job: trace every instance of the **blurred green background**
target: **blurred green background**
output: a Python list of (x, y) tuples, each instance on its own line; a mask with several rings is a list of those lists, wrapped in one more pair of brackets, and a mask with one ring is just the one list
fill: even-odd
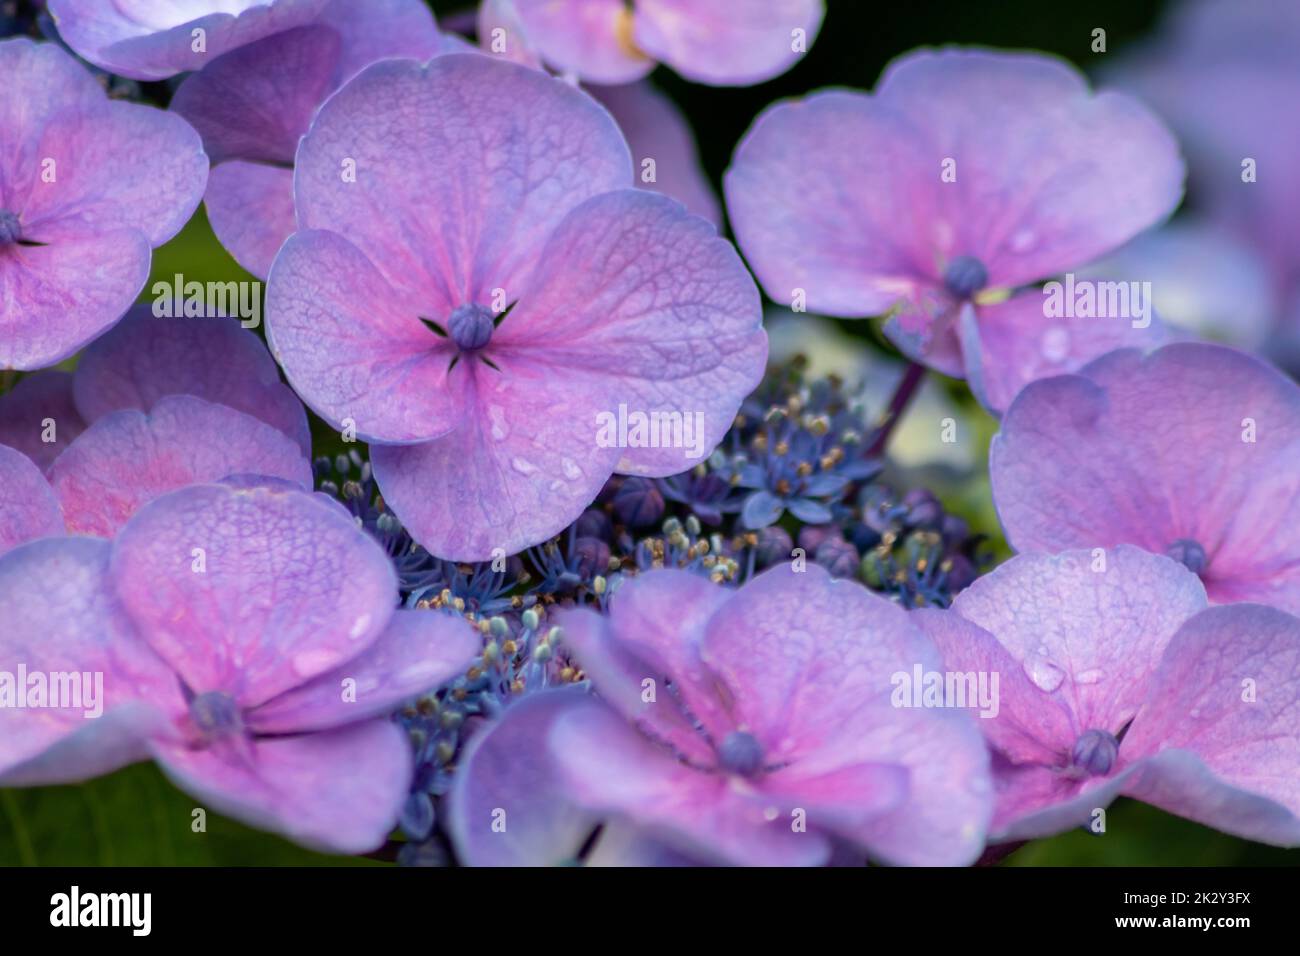
[[(1065, 57), (1087, 71), (1098, 65), (1090, 46), (1094, 27), (1107, 30), (1108, 56), (1154, 28), (1166, 4), (1145, 0), (1093, 0), (1087, 3), (1058, 3), (1045, 0), (909, 0), (905, 3), (878, 3), (873, 0), (830, 0), (827, 21), (810, 53), (788, 74), (754, 88), (728, 89), (692, 85), (662, 68), (652, 80), (676, 101), (695, 131), (703, 165), (716, 189), (735, 146), (757, 114), (772, 101), (831, 85), (870, 88), (888, 61), (916, 46), (958, 43), (1045, 50)], [(209, 813), (205, 833), (192, 832), (193, 799), (174, 789), (152, 765), (140, 765), (80, 786), (0, 791), (0, 865), (378, 865), (369, 860), (321, 856)], [(1298, 865), (1300, 854), (1242, 841), (1123, 799), (1111, 807), (1103, 836), (1077, 831), (1027, 845), (1009, 856), (1003, 866)], [(183, 232), (155, 254), (151, 281), (183, 273), (187, 280), (252, 280), (217, 243), (201, 210)], [(944, 489), (946, 502), (991, 536), (995, 553), (1005, 554), (981, 468)], [(996, 427), (957, 382), (946, 386), (973, 424), (972, 437), (983, 449)], [(336, 433), (312, 418), (316, 454), (334, 454), (345, 449)], [(836, 322), (840, 329), (873, 350), (883, 346), (867, 322)], [(465, 8), (464, 2), (435, 0), (433, 7), (442, 23)], [(927, 482), (943, 482), (944, 476), (926, 475)]]

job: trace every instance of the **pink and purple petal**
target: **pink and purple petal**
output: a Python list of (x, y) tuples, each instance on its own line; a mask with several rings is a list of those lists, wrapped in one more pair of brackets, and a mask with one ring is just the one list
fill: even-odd
[(290, 384), (319, 415), (340, 431), (352, 430), (358, 438), (378, 442), (416, 442), (442, 436), (465, 419), (468, 366), (451, 369), (456, 346), (421, 323), (419, 311), (408, 307), (368, 257), (345, 238), (335, 232), (308, 230), (292, 234), (275, 262), (267, 293), (267, 336), (272, 352), (284, 368)]
[[(927, 224), (943, 260), (972, 255), (984, 265), (990, 286), (1015, 286), (1083, 265), (1169, 215), (1182, 196), (1184, 169), (1175, 140), (1159, 119), (1138, 101), (1114, 92), (1091, 93), (1082, 75), (1062, 61), (1034, 54), (951, 49), (911, 53), (887, 67), (874, 94), (924, 132), (922, 161), (929, 174), (928, 191), (940, 214)], [(945, 160), (955, 160), (955, 181), (942, 182), (939, 173)], [(876, 188), (893, 186), (887, 179)]]
[[(1099, 557), (1091, 551), (1070, 551), (1058, 555), (1020, 554), (979, 579), (955, 598), (951, 611), (991, 633), (1028, 680), (1010, 682), (1002, 694), (999, 718), (981, 724), (1005, 720), (1026, 729), (1077, 734), (1096, 728), (1117, 735), (1149, 699), (1150, 684), (1165, 648), (1184, 621), (1206, 607), (1205, 590), (1197, 578), (1174, 560), (1122, 544)], [(1033, 715), (1034, 710), (1062, 709), (1070, 718), (1068, 729)], [(1048, 748), (1062, 751), (1074, 745), (1074, 736), (1040, 741)]]
[(75, 405), (73, 397), (73, 377), (71, 373), (50, 369), (31, 374), (19, 380), (12, 389), (0, 397), (0, 442), (24, 453), (43, 470), (87, 427)]
[(654, 61), (633, 45), (634, 15), (623, 0), (486, 0), (480, 13), (479, 34), (484, 47), (494, 53), (504, 44), (501, 54), (518, 62), (539, 59), (556, 71), (596, 83), (623, 84), (639, 80), (653, 69)]
[(377, 639), (367, 649), (329, 673), (323, 674), (259, 706), (247, 716), (247, 725), (258, 734), (279, 734), (327, 729), (390, 713), (410, 699), (434, 689), (470, 667), (481, 651), (483, 641), (476, 630), (461, 617), (437, 612), (398, 609)]
[(64, 535), (65, 529), (62, 512), (58, 500), (46, 479), (34, 462), (21, 452), (0, 444), (0, 555), (25, 542), (39, 538)]
[(92, 424), (51, 466), (48, 477), (62, 508), (69, 533), (112, 537), (139, 508), (163, 494), (192, 484), (215, 481), (231, 475), (260, 475), (311, 486), (311, 466), (296, 443), (278, 430), (236, 410), (187, 395), (171, 395), (155, 403), (148, 413), (131, 408), (112, 412)]
[(606, 712), (604, 705), (579, 691), (561, 690), (532, 694), (512, 704), (499, 719), (483, 726), (467, 746), (459, 761), (447, 804), (447, 827), (460, 861), (471, 866), (557, 866), (572, 862), (600, 820), (596, 814), (574, 803), (560, 768), (548, 750), (548, 740), (558, 719), (571, 713), (601, 720)]
[(622, 409), (661, 422), (680, 423), (641, 447), (625, 447), (617, 468), (620, 472), (662, 476), (686, 471), (712, 452), (733, 421), (741, 402), (762, 377), (768, 351), (758, 292), (733, 247), (717, 236), (715, 228), (665, 197), (640, 190), (616, 190), (586, 201), (563, 220), (545, 245), (535, 273), (517, 305), (493, 336), (493, 350), (505, 365), (512, 354), (554, 367), (555, 388), (567, 390), (584, 380), (595, 403), (587, 407), (588, 442), (601, 441), (597, 424), (618, 421)]
[(1148, 700), (1122, 745), (1137, 755), (1151, 755), (1140, 775), (1124, 789), (1126, 794), (1199, 822), (1246, 838), (1286, 846), (1300, 846), (1300, 719), (1295, 702), (1300, 698), (1300, 620), (1271, 607), (1243, 604), (1208, 609), (1189, 620), (1170, 641), (1151, 684)]
[(297, 443), (304, 456), (310, 454), (310, 434), (304, 406), (281, 380), (274, 360), (253, 332), (241, 327), (237, 319), (222, 317), (156, 317), (148, 304), (134, 307), (118, 325), (91, 345), (82, 355), (73, 379), (73, 393), (82, 417), (91, 424), (115, 410), (132, 408), (147, 412), (168, 395), (186, 394), (245, 413), (276, 428)]
[[(663, 742), (699, 766), (712, 766), (718, 758), (695, 722), (698, 718), (718, 740), (731, 729), (731, 721), (723, 714), (714, 690), (700, 685), (701, 672), (691, 634), (699, 628), (686, 627), (681, 647), (666, 655), (656, 651), (655, 644), (666, 644), (676, 636), (669, 630), (650, 635), (648, 643), (638, 643), (639, 633), (624, 629), (641, 618), (630, 605), (619, 617), (623, 625), (616, 632), (607, 618), (587, 608), (562, 611), (555, 619), (564, 632), (564, 651), (576, 662), (604, 701), (649, 737)], [(669, 591), (679, 572), (669, 571), (645, 577), (654, 592)], [(622, 583), (615, 607), (636, 600), (634, 584), (641, 584), (641, 577)], [(702, 578), (701, 583), (717, 592), (719, 601), (727, 598), (724, 590)], [(654, 615), (661, 618), (681, 609), (666, 605)], [(665, 661), (666, 657), (674, 662), (671, 671)]]
[(314, 20), (324, 9), (328, 0), (175, 0), (161, 4), (155, 0), (115, 0), (110, 4), (97, 0), (50, 0), (48, 7), (62, 38), (76, 53), (102, 69), (138, 80), (161, 80), (180, 73), (200, 70), (227, 51)]
[[(159, 730), (180, 705), (179, 688), (160, 660), (134, 635), (129, 621), (116, 605), (106, 577), (109, 544), (87, 538), (60, 538), (34, 542), (0, 557), (0, 669), (11, 677), (21, 672), (28, 678), (23, 688), (9, 687), (26, 695), (32, 690), (30, 678), (41, 674), (51, 695), (40, 708), (10, 700), (0, 707), (0, 779), (7, 785), (38, 785), (80, 781), (146, 758), (145, 735)], [(62, 680), (54, 687), (55, 674), (72, 675), (75, 685)]]
[(442, 56), (423, 66), (409, 61), (386, 61), (370, 66), (343, 87), (321, 109), (299, 149), (295, 177), (296, 205), (300, 228), (333, 230), (365, 253), (400, 295), (401, 305), (441, 324), (460, 305), (493, 306), (499, 288), (507, 305), (524, 293), (523, 281), (538, 259), (545, 238), (571, 209), (589, 197), (632, 182), (630, 155), (613, 119), (589, 97), (564, 82), (524, 67), (474, 53)]
[(789, 70), (813, 44), (825, 14), (824, 0), (635, 0), (634, 35), (636, 46), (693, 82), (724, 86), (747, 86), (764, 82)]
[[(208, 162), (198, 135), (191, 126), (175, 114), (138, 104), (104, 101), (97, 109), (63, 113), (45, 124), (38, 149), (44, 163), (54, 162), (55, 178), (35, 184), (20, 211), (25, 238), (40, 242), (57, 243), (84, 235), (125, 228), (139, 232), (155, 248), (178, 233), (200, 203), (207, 180)], [(149, 149), (139, 149), (141, 142), (149, 143)]]
[(468, 397), (460, 425), (444, 436), (418, 445), (372, 445), (371, 462), (384, 500), (416, 540), (435, 556), (456, 561), (487, 561), (497, 554), (512, 554), (555, 535), (578, 518), (598, 493), (618, 463), (620, 449), (599, 446), (594, 410), (607, 404), (607, 391), (578, 376), (558, 379), (557, 366), (501, 356), (498, 371), (472, 355), (461, 358), (451, 375), (453, 390)]
[(267, 279), (276, 255), (286, 240), (296, 230), (296, 217), (293, 202), (293, 174), (290, 168), (240, 160), (232, 160), (213, 167), (203, 201), (214, 233), (222, 245), (243, 268), (262, 279)]
[(611, 815), (646, 830), (681, 853), (703, 860), (741, 865), (774, 866), (820, 865), (831, 851), (826, 838), (814, 829), (796, 833), (788, 813), (782, 818), (771, 813), (774, 804), (757, 789), (734, 783), (727, 775), (702, 772), (683, 764), (667, 750), (643, 737), (611, 709), (564, 712), (553, 724), (549, 736), (549, 750), (561, 768), (569, 797), (598, 815)]
[[(804, 573), (780, 565), (751, 581), (711, 619), (702, 648), (703, 660), (730, 692), (737, 727), (756, 736), (769, 762), (791, 763), (791, 774), (810, 780), (810, 795), (828, 803), (827, 788), (836, 780), (851, 782), (850, 767), (866, 764), (895, 765), (910, 774), (910, 790), (903, 806), (856, 824), (841, 834), (891, 862), (918, 865), (968, 864), (979, 855), (990, 812), (988, 756), (972, 719), (953, 710), (895, 707), (892, 700), (895, 674), (915, 669), (941, 670), (938, 652), (902, 609), (850, 581), (833, 581), (822, 567), (811, 564)], [(840, 793), (837, 799), (851, 803), (851, 794)]]
[(173, 667), (195, 693), (225, 692), (245, 708), (255, 707), (353, 659), (373, 643), (389, 624), (397, 598), (395, 571), (381, 548), (339, 509), (287, 484), (263, 485), (196, 485), (163, 497), (142, 508), (115, 539), (111, 570), (119, 597), (145, 639)]
[[(767, 293), (778, 303), (789, 304), (802, 292), (807, 310), (827, 315), (858, 317), (882, 314), (900, 300), (918, 299), (924, 287), (936, 280), (938, 264), (926, 224), (939, 216), (938, 163), (927, 165), (923, 138), (910, 119), (879, 98), (855, 92), (820, 92), (801, 101), (777, 104), (761, 114), (739, 145), (723, 183), (727, 207), (739, 245)], [(815, 155), (809, 156), (808, 143), (818, 143)]]
[(91, 232), (41, 246), (12, 245), (0, 251), (0, 367), (31, 370), (49, 367), (65, 359), (113, 325), (129, 307), (144, 286), (149, 272), (151, 252), (147, 238), (132, 229)]
[(256, 827), (281, 834), (308, 847), (341, 854), (359, 854), (381, 847), (395, 824), (409, 787), (413, 763), (409, 743), (401, 728), (386, 720), (371, 720), (334, 730), (297, 736), (261, 738), (251, 744), (251, 759), (245, 763), (221, 748), (190, 749), (182, 745), (158, 741), (153, 743), (153, 754), (167, 776), (181, 789), (203, 802), (205, 807)]
[(1173, 334), (1150, 310), (1145, 317), (1059, 317), (1047, 315), (1044, 292), (1030, 290), (993, 305), (965, 306), (959, 323), (966, 378), (982, 406), (997, 414), (1007, 409), (1018, 392), (1033, 380), (1077, 371), (1093, 359), (1117, 348), (1133, 348), (1147, 352), (1173, 341)]

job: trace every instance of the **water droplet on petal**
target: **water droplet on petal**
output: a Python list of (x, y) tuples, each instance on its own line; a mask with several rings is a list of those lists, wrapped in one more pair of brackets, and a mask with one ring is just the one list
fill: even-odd
[(1065, 672), (1061, 667), (1043, 656), (1035, 654), (1025, 661), (1024, 668), (1027, 675), (1034, 684), (1041, 690), (1047, 693), (1052, 693), (1061, 685), (1065, 677)]
[(1089, 669), (1075, 675), (1074, 679), (1077, 684), (1089, 685), (1098, 683), (1103, 677), (1103, 672), (1099, 669)]
[(538, 470), (537, 466), (519, 457), (514, 457), (511, 462), (512, 468), (519, 473), (526, 476), (534, 474)]
[(582, 474), (581, 470), (572, 459), (564, 458), (562, 461), (562, 467), (565, 477), (571, 480), (577, 480)]

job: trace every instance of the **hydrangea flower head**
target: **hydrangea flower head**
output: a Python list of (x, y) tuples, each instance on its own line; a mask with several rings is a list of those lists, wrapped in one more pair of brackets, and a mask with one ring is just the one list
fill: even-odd
[(1089, 262), (1171, 213), (1182, 194), (1183, 167), (1173, 139), (1157, 119), (1136, 101), (1116, 93), (1092, 93), (1075, 69), (1042, 55), (946, 49), (911, 53), (889, 65), (873, 94), (829, 90), (772, 107), (759, 118), (738, 148), (724, 184), (728, 208), (740, 246), (769, 294), (782, 304), (801, 300), (810, 311), (847, 318), (890, 313), (885, 332), (907, 355), (946, 374), (967, 377), (985, 405), (1001, 411), (1024, 382), (1077, 365), (1124, 343), (1150, 344), (1155, 324), (1137, 328), (1129, 318), (1047, 318), (1045, 296), (1035, 288), (1007, 297), (1007, 292)]
[(48, 7), (61, 37), (78, 55), (108, 72), (138, 80), (161, 80), (183, 72), (202, 70), (213, 58), (240, 46), (312, 21), (320, 14), (329, 0), (117, 0), (107, 3), (96, 0), (49, 0)]
[(714, 85), (754, 85), (785, 72), (812, 46), (825, 12), (823, 0), (635, 0), (632, 4), (617, 0), (484, 0), (479, 12), (478, 33), (486, 49), (527, 64), (541, 62), (554, 69), (594, 83), (616, 85), (641, 79), (661, 61), (691, 81)]
[[(545, 714), (548, 747), (566, 805), (643, 830), (694, 859), (758, 865), (808, 865), (826, 862), (839, 839), (892, 863), (967, 864), (981, 851), (990, 798), (986, 754), (973, 725), (953, 711), (897, 708), (891, 700), (894, 673), (939, 664), (934, 649), (903, 610), (850, 581), (836, 582), (816, 564), (799, 573), (787, 565), (770, 570), (733, 592), (687, 571), (656, 571), (625, 581), (613, 597), (608, 618), (586, 609), (562, 612), (563, 646), (590, 677), (601, 702), (574, 695), (567, 713)], [(481, 849), (492, 860), (491, 805), (475, 801), (478, 792), (521, 808), (535, 773), (515, 778), (513, 800), (508, 800), (511, 768), (487, 759), (456, 783), (453, 831), (470, 859)]]
[(0, 40), (0, 142), (6, 144), (0, 158), (0, 368), (39, 369), (59, 362), (119, 320), (141, 290), (148, 276), (152, 250), (179, 231), (196, 207), (205, 186), (208, 164), (196, 132), (179, 117), (141, 105), (110, 101), (87, 70), (58, 46), (21, 39)]
[(478, 637), (462, 620), (431, 612), (398, 611), (395, 572), (381, 549), (335, 503), (287, 486), (234, 483), (194, 486), (159, 499), (142, 509), (112, 542), (65, 537), (28, 544), (0, 559), (0, 611), (11, 625), (0, 639), (0, 663), (25, 662), (29, 669), (96, 669), (104, 674), (104, 714), (91, 722), (81, 712), (0, 710), (0, 781), (31, 784), (80, 780), (152, 754), (172, 781), (216, 810), (314, 847), (341, 852), (363, 852), (381, 844), (397, 817), (409, 783), (411, 756), (403, 731), (385, 717), (403, 701), (439, 684), (465, 665), (479, 647)]
[(1131, 544), (1177, 559), (1201, 578), (1213, 602), (1252, 601), (1300, 612), (1300, 387), (1265, 363), (1224, 346), (1181, 342), (1146, 355), (1122, 349), (1089, 363), (1079, 373), (1035, 382), (1016, 397), (991, 445), (990, 467), (994, 501), (1011, 547), (1021, 551), (1054, 551)]
[[(299, 231), (286, 242), (271, 271), (267, 304), (269, 341), (296, 392), (334, 427), (371, 442), (374, 471), (385, 499), (418, 542), (439, 557), (478, 561), (540, 542), (576, 519), (614, 470), (656, 476), (684, 471), (714, 448), (762, 372), (766, 354), (758, 292), (732, 247), (709, 225), (663, 196), (632, 188), (629, 150), (608, 114), (583, 93), (540, 72), (476, 54), (452, 54), (423, 65), (391, 59), (368, 68), (325, 103), (300, 147), (294, 178)], [(601, 423), (628, 410), (647, 416), (670, 416), (694, 429), (693, 450), (677, 444), (623, 441)]]
[(276, 252), (295, 227), (292, 168), (297, 145), (320, 104), (360, 69), (384, 57), (409, 57), (425, 60), (455, 45), (440, 34), (423, 0), (370, 0), (361, 12), (351, 0), (330, 0), (311, 23), (269, 36), (217, 57), (201, 71), (186, 78), (174, 95), (171, 108), (186, 118), (201, 135), (213, 166), (204, 200), (215, 235), (240, 264), (258, 277), (266, 278)]
[(1074, 826), (1098, 824), (1100, 812), (1118, 795), (1126, 795), (1238, 836), (1279, 845), (1300, 846), (1300, 723), (1295, 704), (1300, 688), (1300, 620), (1273, 608), (1248, 603), (1210, 609), (1198, 578), (1170, 559), (1123, 544), (1099, 555), (1091, 551), (1019, 555), (975, 582), (946, 611), (918, 610), (917, 619), (939, 645), (948, 671), (1000, 673), (1000, 707), (995, 717), (978, 721), (992, 749), (997, 799), (991, 837), (1011, 840), (1048, 836)]

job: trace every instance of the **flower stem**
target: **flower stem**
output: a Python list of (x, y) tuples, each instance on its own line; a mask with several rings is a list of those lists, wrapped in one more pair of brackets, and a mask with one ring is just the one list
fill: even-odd
[(881, 425), (868, 451), (868, 456), (875, 457), (882, 455), (894, 429), (923, 379), (926, 370), (924, 366), (916, 362), (910, 362), (898, 384), (883, 417)]

